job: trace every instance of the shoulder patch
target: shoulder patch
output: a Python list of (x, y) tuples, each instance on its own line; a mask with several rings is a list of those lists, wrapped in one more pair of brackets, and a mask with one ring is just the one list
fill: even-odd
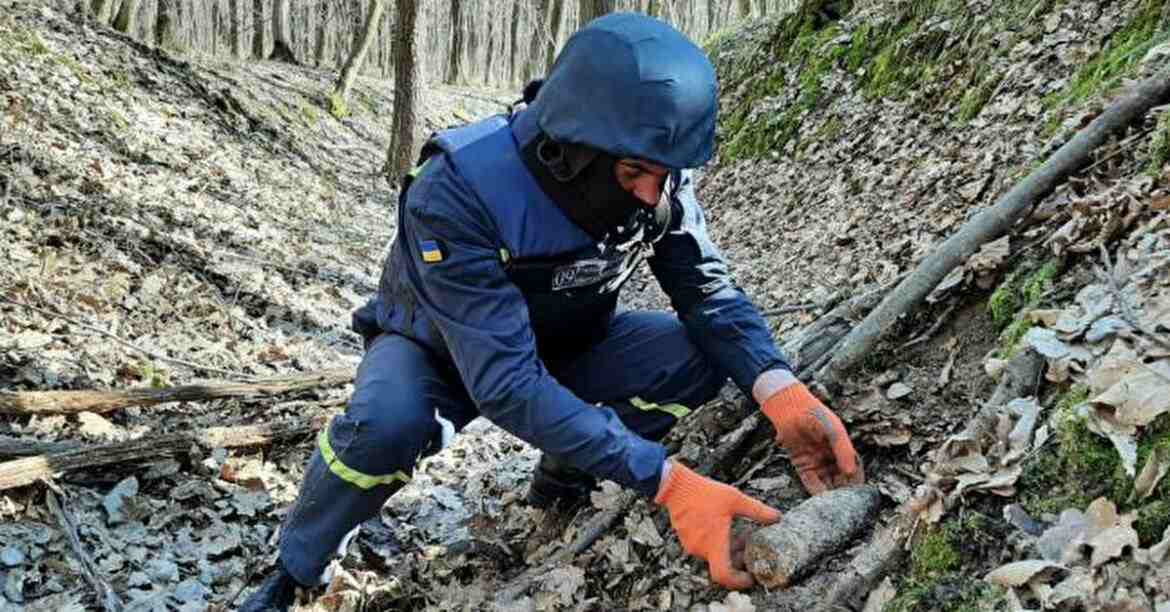
[(444, 258), (442, 250), (438, 242), (434, 240), (419, 240), (419, 248), (422, 256), (422, 260), (426, 263), (436, 263), (441, 262)]

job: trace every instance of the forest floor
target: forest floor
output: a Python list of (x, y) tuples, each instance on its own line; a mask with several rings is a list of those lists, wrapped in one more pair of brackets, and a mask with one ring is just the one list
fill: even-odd
[[(170, 56), (37, 4), (0, 0), (0, 282), (0, 391), (147, 388), (355, 367), (362, 355), (348, 315), (372, 294), (394, 226), (394, 194), (381, 174), (393, 95), (390, 83), (359, 78), (345, 119), (329, 115), (325, 98), (334, 73), (296, 66)], [(853, 433), (870, 477), (886, 496), (874, 527), (890, 520), (917, 492), (938, 498), (924, 512), (908, 560), (869, 596), (873, 610), (1068, 608), (1167, 611), (1170, 588), (1170, 401), (1165, 378), (1170, 375), (1170, 197), (1167, 190), (1168, 114), (1161, 108), (1038, 207), (1014, 234), (989, 245), (941, 284), (928, 304), (905, 319), (832, 402)], [(996, 89), (959, 121), (928, 85), (899, 100), (867, 97), (844, 67), (820, 76), (833, 101), (795, 128), (799, 139), (744, 155), (731, 148), (701, 175), (700, 190), (712, 236), (724, 250), (741, 285), (766, 313), (791, 304), (808, 307), (768, 316), (779, 338), (793, 335), (838, 302), (907, 273), (979, 209), (992, 203), (1099, 110), (1108, 92), (1056, 107), (1046, 101), (1078, 79), (1078, 66), (1110, 47), (1105, 37), (1130, 22), (1138, 2), (1057, 6), (1035, 17), (1036, 36), (1006, 45)], [(351, 543), (326, 594), (304, 609), (506, 610), (805, 610), (821, 602), (869, 532), (791, 589), (733, 594), (709, 586), (705, 564), (684, 556), (660, 509), (638, 500), (593, 547), (499, 602), (502, 587), (574, 538), (593, 515), (620, 499), (609, 485), (593, 496), (594, 506), (569, 517), (533, 510), (521, 503), (537, 453), (489, 423), (477, 419), (450, 447), (421, 463), (412, 480)], [(273, 562), (280, 521), (296, 494), (313, 435), (247, 448), (202, 447), (133, 464), (69, 472), (49, 482), (0, 491), (0, 610), (100, 609), (46, 496), (60, 496), (95, 567), (130, 610), (233, 610)], [(166, 403), (94, 414), (0, 417), (0, 442), (96, 445), (213, 428), (301, 422), (339, 410), (348, 394), (344, 385), (278, 397)], [(787, 93), (759, 95), (751, 79), (735, 80), (744, 58), (774, 44), (785, 22), (773, 19), (711, 48), (723, 81), (725, 116), (748, 116), (722, 132), (781, 114)], [(1010, 357), (1022, 350), (1041, 352), (1049, 366), (1028, 400), (1004, 407), (996, 441), (953, 440), (986, 401)], [(783, 453), (765, 439), (716, 475), (784, 510), (806, 498)], [(433, 86), (423, 96), (428, 131), (500, 111), (512, 95)], [(699, 461), (730, 429), (738, 393), (730, 389), (673, 433), (685, 461)], [(629, 307), (668, 307), (649, 274), (640, 274), (622, 296)], [(1163, 55), (1144, 48), (1130, 65), (1130, 78), (1147, 74)], [(844, 21), (821, 42), (856, 36), (865, 15)], [(920, 24), (924, 35), (955, 30), (941, 21)]]

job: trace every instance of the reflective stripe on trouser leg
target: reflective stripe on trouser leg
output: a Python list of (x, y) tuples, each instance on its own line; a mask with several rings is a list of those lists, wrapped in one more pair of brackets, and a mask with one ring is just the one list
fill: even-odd
[(385, 333), (370, 342), (355, 379), (354, 390), (346, 412), (333, 419), (308, 464), (299, 499), (287, 515), (281, 535), (280, 558), (286, 569), (299, 581), (307, 585), (319, 581), (339, 545), (356, 526), (376, 515), (389, 496), (404, 485), (418, 460), (436, 451), (475, 416), (474, 408), (462, 387), (457, 386), (457, 373), (442, 370), (421, 347), (406, 338)]
[[(341, 547), (347, 542), (359, 524), (376, 515), (387, 499), (407, 482), (407, 478), (396, 478), (400, 472), (376, 482), (357, 480), (371, 486), (363, 487), (337, 473), (348, 473), (340, 468), (335, 454), (331, 469), (320, 444), (308, 463), (300, 493), (283, 526), (280, 542), (280, 558), (286, 569), (299, 582), (307, 585), (320, 584), (329, 577), (324, 574), (332, 558), (345, 551)], [(328, 440), (327, 429), (319, 440)]]

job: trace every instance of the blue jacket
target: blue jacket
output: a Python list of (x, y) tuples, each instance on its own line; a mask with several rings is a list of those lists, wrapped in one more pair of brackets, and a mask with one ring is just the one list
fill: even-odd
[(548, 453), (562, 457), (580, 469), (652, 496), (657, 489), (665, 448), (627, 430), (611, 409), (587, 404), (555, 380), (542, 361), (556, 352), (583, 350), (609, 323), (621, 285), (644, 257), (695, 342), (747, 394), (759, 373), (786, 365), (758, 311), (733, 283), (725, 262), (709, 238), (688, 172), (677, 173), (671, 204), (672, 219), (666, 235), (653, 246), (622, 253), (604, 252), (544, 194), (521, 159), (521, 148), (539, 134), (534, 114), (523, 110), (510, 118), (495, 117), (441, 134), (435, 142), (441, 151), (429, 159), (399, 203), (397, 236), (385, 266), (378, 296), (355, 314), (355, 328), (366, 337), (382, 331), (404, 334), (454, 363), (479, 412), (504, 429)]

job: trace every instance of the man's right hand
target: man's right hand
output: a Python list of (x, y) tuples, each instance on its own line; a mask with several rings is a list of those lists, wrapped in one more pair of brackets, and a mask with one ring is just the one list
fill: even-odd
[(703, 477), (680, 463), (671, 461), (668, 475), (654, 501), (668, 508), (672, 525), (678, 535), (685, 551), (708, 561), (712, 581), (730, 589), (747, 589), (755, 583), (750, 573), (733, 567), (730, 529), (733, 516), (743, 516), (769, 525), (779, 520), (781, 513), (731, 486)]

